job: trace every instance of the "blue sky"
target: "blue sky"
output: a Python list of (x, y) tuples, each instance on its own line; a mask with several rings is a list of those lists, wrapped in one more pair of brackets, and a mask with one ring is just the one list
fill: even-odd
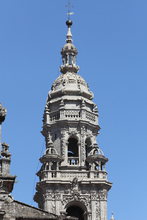
[[(98, 105), (101, 130), (98, 140), (99, 144), (109, 159), (107, 167), (109, 178), (113, 185), (108, 197), (108, 216), (110, 220), (112, 210), (115, 214), (116, 220), (130, 220), (147, 219), (146, 205), (147, 197), (147, 161), (146, 157), (147, 153), (147, 64), (147, 25), (146, 27), (147, 15), (146, 11), (147, 3), (145, 0), (125, 0), (121, 1), (115, 0), (71, 0), (74, 6), (73, 10), (76, 14), (72, 17), (74, 24), (72, 30), (74, 42), (79, 52), (77, 60), (80, 67), (80, 73), (88, 83), (95, 96), (94, 100)], [(42, 125), (42, 117), (47, 95), (53, 82), (59, 74), (59, 67), (61, 63), (60, 51), (65, 42), (66, 28), (65, 24), (66, 18), (66, 0), (0, 0), (0, 102), (7, 108), (8, 112), (6, 120), (3, 126), (3, 140), (9, 144), (12, 157), (11, 173), (17, 175), (17, 182), (14, 189), (13, 197), (17, 200), (34, 205), (33, 198), (35, 191), (35, 183), (37, 179), (35, 175), (39, 168), (39, 158), (45, 149), (44, 140), (40, 133)]]

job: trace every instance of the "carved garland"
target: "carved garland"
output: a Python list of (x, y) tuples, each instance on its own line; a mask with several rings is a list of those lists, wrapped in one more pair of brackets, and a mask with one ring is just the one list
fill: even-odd
[(81, 195), (78, 193), (74, 193), (71, 195), (63, 195), (62, 205), (63, 204), (65, 206), (69, 203), (71, 202), (78, 201), (82, 203), (87, 207), (91, 206), (90, 205), (90, 195)]

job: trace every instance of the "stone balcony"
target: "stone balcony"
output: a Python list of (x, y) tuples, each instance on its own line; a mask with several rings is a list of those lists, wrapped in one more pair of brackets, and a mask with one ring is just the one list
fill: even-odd
[(70, 180), (76, 177), (80, 180), (93, 180), (91, 179), (95, 180), (97, 179), (98, 180), (107, 180), (107, 172), (105, 171), (76, 171), (72, 170), (62, 171), (61, 170), (57, 171), (52, 171), (54, 170), (50, 171), (46, 170), (44, 172), (43, 170), (40, 176), (40, 181), (42, 181), (54, 179), (59, 180), (63, 179), (66, 180)]
[(97, 126), (98, 122), (98, 118), (96, 113), (87, 111), (86, 109), (80, 109), (82, 110), (76, 109), (71, 109), (73, 110), (69, 109), (60, 109), (59, 111), (55, 111), (50, 113), (49, 122), (49, 123), (53, 123), (57, 121), (58, 120), (70, 120), (68, 121), (72, 120), (76, 121), (77, 120), (83, 120), (91, 122), (92, 124), (96, 124)]

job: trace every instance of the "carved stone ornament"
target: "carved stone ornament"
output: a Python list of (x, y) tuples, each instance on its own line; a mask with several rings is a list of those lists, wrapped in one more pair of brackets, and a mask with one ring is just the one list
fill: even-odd
[(63, 195), (63, 199), (62, 202), (64, 206), (73, 201), (80, 201), (80, 198), (79, 194), (73, 194), (71, 195)]
[(69, 132), (68, 132), (70, 136), (74, 136), (78, 134), (77, 130), (75, 129), (77, 128), (69, 128)]
[(60, 193), (56, 193), (55, 196), (55, 200), (61, 200), (61, 194)]
[(62, 138), (61, 141), (61, 153), (63, 157), (64, 158), (65, 158), (65, 154), (66, 144), (66, 140)]
[(75, 192), (70, 195), (63, 195), (63, 198), (62, 203), (65, 207), (68, 203), (76, 201), (83, 203), (88, 209), (90, 206), (90, 200), (91, 202), (90, 197), (90, 195), (81, 195), (80, 193), (76, 192)]
[(81, 136), (81, 151), (82, 161), (85, 161), (86, 156), (85, 147), (85, 141), (84, 136)]
[(81, 129), (81, 136), (85, 136), (86, 132), (86, 130), (85, 126), (82, 126)]
[(47, 193), (44, 195), (44, 199), (47, 200), (54, 201), (55, 199), (55, 194), (53, 193)]
[(86, 136), (88, 138), (93, 138), (93, 136), (91, 132), (88, 132)]
[(51, 147), (49, 146), (53, 143), (52, 142), (51, 136), (49, 130), (47, 133), (46, 139), (46, 143), (47, 147)]
[[(85, 94), (86, 92), (90, 97), (91, 98), (93, 97), (93, 93), (90, 90), (88, 85), (85, 81), (80, 75), (71, 73), (72, 72), (66, 72), (68, 73), (64, 74), (59, 75), (59, 76), (54, 82), (51, 88), (51, 91), (49, 93), (49, 99), (55, 91), (60, 90), (66, 89), (67, 86), (68, 88), (70, 84), (74, 84), (76, 89), (78, 90), (83, 87), (84, 87)], [(71, 90), (72, 92), (72, 89)]]
[(65, 138), (65, 136), (67, 129), (65, 128), (63, 129), (61, 129), (61, 138)]
[(99, 196), (99, 200), (107, 200), (107, 191), (105, 190), (100, 190), (98, 194)]
[(72, 182), (72, 184), (71, 188), (72, 192), (78, 192), (79, 188), (78, 179), (79, 178), (75, 177)]
[(96, 193), (92, 193), (91, 195), (91, 199), (92, 201), (96, 201), (100, 198), (98, 198), (98, 194)]
[(101, 218), (101, 211), (100, 202), (96, 202), (96, 220), (102, 219)]

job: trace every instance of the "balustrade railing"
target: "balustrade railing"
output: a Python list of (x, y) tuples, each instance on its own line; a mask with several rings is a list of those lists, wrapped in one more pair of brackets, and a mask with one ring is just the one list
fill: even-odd
[(73, 119), (80, 118), (80, 111), (78, 110), (65, 110), (64, 113), (65, 118), (72, 118)]
[(72, 166), (75, 165), (73, 166), (78, 165), (79, 165), (79, 158), (77, 157), (69, 157), (68, 160), (68, 164)]
[(50, 121), (60, 120), (58, 119), (60, 119), (60, 115), (59, 112), (53, 112), (55, 113), (51, 113), (50, 116)]
[(97, 119), (96, 115), (93, 113), (86, 110), (81, 110), (83, 111), (76, 109), (71, 110), (69, 109), (64, 109), (66, 110), (61, 110), (53, 112), (50, 113), (50, 121), (53, 122), (56, 120), (63, 119), (73, 120), (80, 119), (80, 118), (86, 120), (91, 121), (96, 123)]
[(96, 121), (95, 115), (89, 112), (86, 112), (86, 119), (87, 119), (94, 122)]
[[(52, 179), (50, 178), (72, 178), (76, 177), (83, 179), (85, 178), (94, 179), (107, 180), (107, 172), (103, 171), (84, 171), (86, 172), (82, 171), (83, 172), (79, 171), (80, 172), (76, 171), (77, 172), (71, 171), (73, 170), (66, 172), (68, 171), (60, 171), (62, 170), (55, 171), (52, 170), (48, 171), (44, 171), (42, 177), (41, 176), (40, 181)], [(79, 159), (77, 157), (73, 157), (68, 159), (69, 166), (77, 166), (79, 163)]]
[(94, 178), (105, 179), (107, 179), (107, 173), (103, 171), (97, 171), (95, 172), (94, 173)]
[(54, 178), (57, 176), (57, 172), (56, 171), (52, 171), (51, 173), (51, 177)]

